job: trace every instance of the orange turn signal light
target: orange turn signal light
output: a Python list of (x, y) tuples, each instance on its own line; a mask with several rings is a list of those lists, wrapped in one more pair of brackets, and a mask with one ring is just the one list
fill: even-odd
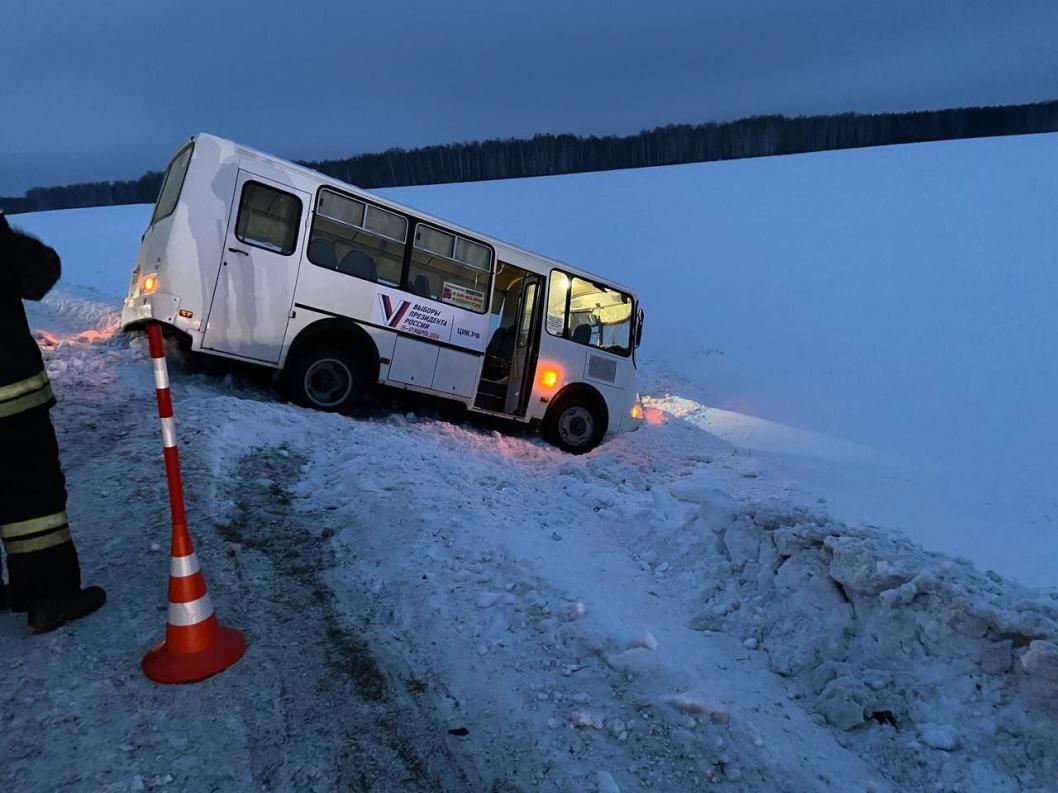
[(146, 295), (153, 294), (156, 290), (158, 285), (157, 274), (151, 274), (146, 276), (145, 276), (141, 282), (141, 286), (140, 290), (141, 294)]
[(552, 369), (547, 369), (542, 372), (541, 377), (541, 381), (542, 385), (548, 388), (552, 388), (557, 385), (559, 378), (558, 372)]

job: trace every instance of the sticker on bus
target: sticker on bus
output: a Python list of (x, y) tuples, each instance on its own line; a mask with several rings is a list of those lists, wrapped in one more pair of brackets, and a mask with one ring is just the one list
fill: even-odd
[(465, 286), (444, 281), (441, 298), (444, 302), (477, 312), (484, 311), (486, 297), (485, 293)]
[(467, 315), (458, 309), (428, 303), (420, 298), (407, 298), (402, 293), (378, 290), (372, 313), (372, 322), (378, 325), (431, 340), (442, 342), (480, 351), (483, 345), (484, 315)]

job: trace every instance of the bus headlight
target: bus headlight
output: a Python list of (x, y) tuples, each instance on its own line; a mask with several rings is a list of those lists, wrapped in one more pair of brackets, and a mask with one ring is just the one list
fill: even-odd
[(637, 394), (634, 402), (629, 413), (633, 419), (642, 420), (645, 418), (645, 411), (639, 394)]

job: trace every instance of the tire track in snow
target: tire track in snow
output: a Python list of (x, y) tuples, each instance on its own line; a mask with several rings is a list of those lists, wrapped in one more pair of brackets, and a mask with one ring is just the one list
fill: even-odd
[[(435, 721), (427, 712), (411, 718), (393, 689), (395, 683), (373, 655), (372, 648), (340, 612), (339, 605), (320, 577), (331, 563), (325, 541), (331, 530), (317, 517), (297, 513), (290, 489), (297, 482), (305, 457), (285, 447), (256, 449), (231, 461), (231, 476), (222, 489), (235, 494), (235, 511), (216, 527), (228, 544), (229, 564), (233, 566), (245, 592), (253, 594), (239, 616), (257, 650), (255, 661), (275, 683), (259, 694), (257, 706), (247, 717), (250, 725), (254, 779), (265, 789), (325, 789), (439, 791), (467, 789), (467, 781), (451, 764), (439, 740), (427, 740), (421, 725)], [(409, 735), (406, 725), (417, 724), (417, 733)]]

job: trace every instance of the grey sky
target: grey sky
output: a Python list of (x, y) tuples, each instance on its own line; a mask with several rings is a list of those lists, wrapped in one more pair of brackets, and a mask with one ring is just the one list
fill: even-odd
[(376, 0), (361, 2), (179, 0), (84, 2), (3, 0), (0, 10), (0, 195), (15, 195), (34, 185), (137, 177), (147, 169), (162, 169), (183, 138), (208, 130), (292, 159), (338, 157), (387, 148), (540, 132), (625, 133), (670, 122), (720, 120), (767, 112), (803, 114), (849, 110), (867, 111), (1023, 102), (1058, 98), (1058, 2), (806, 0), (727, 0), (720, 2), (613, 0), (506, 2)]

